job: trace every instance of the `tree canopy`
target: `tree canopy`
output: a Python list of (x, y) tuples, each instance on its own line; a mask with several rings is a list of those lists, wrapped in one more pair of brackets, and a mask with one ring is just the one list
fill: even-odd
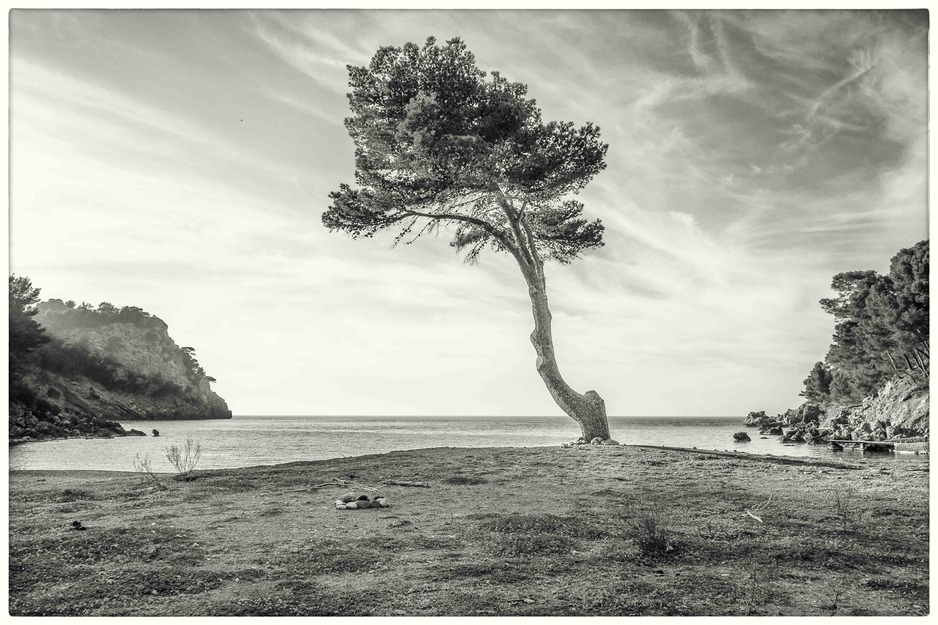
[(384, 229), (397, 228), (396, 242), (437, 231), (442, 222), (457, 225), (450, 245), (467, 252), (467, 260), (474, 261), (486, 246), (524, 258), (535, 255), (568, 263), (584, 250), (602, 245), (603, 225), (583, 218), (583, 204), (565, 196), (579, 192), (603, 167), (607, 146), (599, 140), (599, 129), (590, 123), (578, 128), (569, 122), (544, 122), (534, 100), (526, 98), (527, 86), (509, 81), (496, 72), (489, 74), (477, 68), (474, 57), (458, 37), (439, 47), (431, 36), (423, 47), (410, 43), (379, 48), (368, 67), (349, 67), (351, 117), (344, 122), (355, 145), (356, 188), (344, 183), (330, 195), (332, 203), (323, 216), (324, 226), (357, 237), (370, 237)]
[(9, 275), (9, 347), (10, 367), (11, 373), (20, 358), (49, 341), (44, 330), (33, 318), (38, 312), (35, 306), (39, 301), (40, 288), (34, 288), (29, 277)]
[(835, 275), (831, 284), (836, 296), (820, 300), (821, 307), (835, 318), (833, 340), (824, 363), (817, 363), (805, 383), (804, 397), (818, 400), (829, 398), (839, 401), (857, 401), (873, 393), (891, 376), (909, 376), (925, 383), (929, 376), (929, 241), (925, 240), (900, 251), (893, 257), (888, 275), (880, 275), (873, 271), (849, 271)]

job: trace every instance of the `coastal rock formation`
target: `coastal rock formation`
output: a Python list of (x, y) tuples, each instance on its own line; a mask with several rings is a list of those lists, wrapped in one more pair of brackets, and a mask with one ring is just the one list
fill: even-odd
[(848, 406), (808, 402), (775, 417), (766, 416), (764, 412), (750, 413), (745, 422), (746, 426), (759, 427), (762, 434), (782, 434), (782, 442), (822, 443), (831, 440), (927, 440), (929, 433), (929, 395), (927, 386), (923, 386), (907, 377), (890, 379), (878, 393), (863, 400), (860, 404)]
[(40, 412), (38, 416), (18, 402), (10, 402), (9, 437), (11, 444), (42, 440), (80, 437), (107, 438), (129, 435), (119, 423), (90, 415), (65, 412), (54, 414), (50, 411)]
[(169, 335), (167, 323), (135, 307), (117, 308), (105, 303), (95, 309), (54, 299), (37, 304), (35, 318), (50, 340), (30, 354), (18, 368), (16, 380), (11, 382), (10, 409), (10, 442), (77, 436), (127, 435), (123, 428), (110, 420), (231, 418), (231, 413), (225, 401), (209, 387), (213, 381), (196, 361), (193, 348), (178, 346)]
[(754, 411), (749, 413), (744, 422), (747, 427), (756, 427), (754, 426), (762, 427), (769, 418), (764, 411)]
[(825, 424), (831, 427), (840, 426), (839, 431), (855, 431), (857, 427), (868, 426), (870, 433), (890, 439), (929, 436), (929, 389), (913, 382), (908, 378), (890, 380), (876, 395), (866, 398), (860, 405), (842, 409), (839, 413), (829, 410), (825, 416)]

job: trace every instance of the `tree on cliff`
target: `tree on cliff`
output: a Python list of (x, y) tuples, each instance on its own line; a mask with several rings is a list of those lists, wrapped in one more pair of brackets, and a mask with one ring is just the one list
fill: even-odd
[(920, 376), (927, 381), (929, 377), (929, 240), (924, 240), (909, 248), (901, 250), (891, 261), (890, 272), (873, 291), (871, 295), (883, 319), (883, 323), (889, 330), (891, 338), (909, 371)]
[(27, 354), (50, 340), (45, 331), (33, 318), (38, 312), (35, 306), (39, 301), (40, 289), (33, 286), (29, 278), (22, 276), (9, 275), (9, 354), (10, 374), (21, 362), (23, 357)]
[(490, 76), (476, 67), (474, 56), (457, 37), (438, 47), (431, 37), (424, 46), (380, 47), (367, 68), (349, 66), (351, 116), (344, 121), (355, 147), (357, 189), (343, 183), (330, 197), (333, 203), (323, 215), (323, 224), (332, 231), (342, 231), (357, 239), (391, 228), (397, 232), (395, 243), (449, 227), (454, 248), (467, 251), (466, 261), (474, 262), (486, 247), (513, 256), (526, 282), (534, 316), (534, 330), (531, 337), (537, 356), (536, 368), (556, 403), (581, 426), (583, 440), (610, 438), (604, 403), (595, 390), (582, 394), (572, 389), (560, 375), (553, 347), (544, 265), (549, 259), (568, 264), (584, 251), (602, 246), (603, 225), (583, 218), (583, 204), (567, 197), (580, 191), (603, 167), (607, 146), (599, 140), (599, 129), (589, 123), (577, 129), (572, 123), (543, 122), (534, 101), (526, 98), (527, 86), (509, 81), (493, 71)]
[(799, 394), (809, 401), (819, 402), (824, 400), (829, 396), (832, 379), (832, 375), (829, 369), (824, 363), (819, 361), (815, 365), (804, 382), (805, 389)]
[[(837, 296), (820, 300), (821, 307), (835, 318), (833, 341), (820, 371), (818, 362), (805, 382), (804, 397), (818, 399), (828, 397), (837, 401), (856, 401), (876, 392), (888, 377), (907, 376), (926, 384), (929, 378), (929, 243), (926, 239), (909, 248), (901, 250), (892, 258), (889, 275), (880, 275), (873, 271), (849, 271), (835, 275), (831, 285)], [(825, 369), (831, 380), (823, 380)]]

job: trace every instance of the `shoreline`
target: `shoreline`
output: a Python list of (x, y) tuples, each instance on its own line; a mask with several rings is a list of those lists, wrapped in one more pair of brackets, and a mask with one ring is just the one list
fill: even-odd
[[(395, 450), (377, 453), (308, 460), (295, 460), (281, 463), (250, 465), (239, 467), (209, 468), (196, 468), (194, 473), (259, 469), (271, 469), (296, 465), (323, 463), (341, 460), (384, 458), (394, 454), (421, 452), (436, 452), (445, 450), (460, 451), (478, 451), (548, 449), (565, 449), (575, 451), (583, 450), (592, 452), (603, 453), (602, 448), (614, 449), (621, 448), (658, 450), (721, 457), (752, 460), (762, 462), (791, 465), (818, 466), (832, 468), (863, 469), (864, 465), (819, 458), (750, 453), (745, 451), (733, 451), (640, 444), (621, 444), (615, 445), (594, 445), (584, 444), (565, 447), (560, 445), (504, 446), (473, 447), (445, 446)], [(122, 474), (137, 475), (138, 471), (128, 470), (90, 469), (30, 469), (8, 468), (9, 473), (36, 473), (40, 472), (63, 473), (83, 473)], [(172, 471), (154, 472), (160, 475), (172, 475)], [(876, 458), (890, 457), (884, 454)], [(75, 440), (73, 439), (53, 439), (57, 440)], [(50, 442), (48, 441), (28, 441), (32, 442)]]

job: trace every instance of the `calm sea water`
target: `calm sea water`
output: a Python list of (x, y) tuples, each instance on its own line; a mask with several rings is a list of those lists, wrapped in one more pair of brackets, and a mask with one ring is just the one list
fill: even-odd
[[(579, 437), (579, 427), (567, 417), (277, 417), (237, 416), (229, 420), (124, 422), (124, 427), (145, 431), (148, 436), (107, 439), (75, 439), (22, 444), (10, 449), (10, 469), (133, 471), (135, 459), (149, 457), (155, 472), (173, 472), (164, 452), (166, 446), (184, 444), (188, 435), (201, 444), (202, 452), (199, 468), (231, 468), (374, 454), (400, 450), (439, 447), (513, 447), (556, 446)], [(781, 444), (776, 436), (761, 440), (757, 431), (743, 427), (741, 417), (610, 417), (610, 428), (615, 439), (624, 444), (645, 444), (802, 457), (847, 458), (856, 461), (900, 460), (908, 456), (888, 454), (866, 455), (849, 451), (834, 454), (825, 446)], [(731, 434), (745, 429), (754, 440), (737, 444)], [(160, 431), (160, 437), (149, 436), (154, 427)]]

